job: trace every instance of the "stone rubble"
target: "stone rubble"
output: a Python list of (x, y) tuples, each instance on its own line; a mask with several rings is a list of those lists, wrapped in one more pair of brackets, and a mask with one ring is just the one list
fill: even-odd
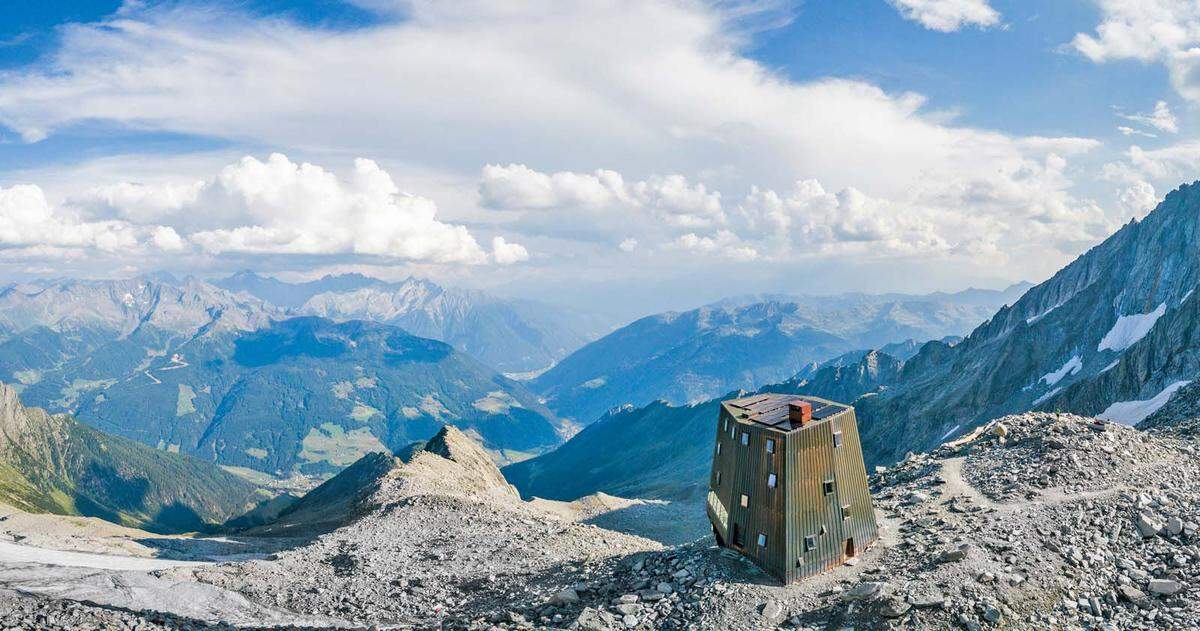
[[(1149, 432), (1064, 414), (1032, 413), (1007, 417), (965, 438), (876, 471), (871, 480), (882, 538), (852, 566), (841, 567), (796, 585), (781, 586), (736, 553), (715, 547), (709, 537), (675, 547), (565, 519), (516, 500), (447, 492), (451, 485), (423, 488), (404, 478), (383, 486), (375, 497), (377, 505), (352, 524), (260, 561), (171, 570), (242, 593), (254, 601), (285, 610), (325, 615), (375, 628), (644, 630), (655, 629), (1200, 629), (1200, 527), (1200, 460), (1195, 456), (1199, 433), (1166, 426)], [(694, 519), (705, 519), (698, 505)]]

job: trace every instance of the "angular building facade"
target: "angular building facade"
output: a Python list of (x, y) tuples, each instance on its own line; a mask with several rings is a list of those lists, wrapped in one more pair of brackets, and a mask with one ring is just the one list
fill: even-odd
[(738, 551), (784, 583), (791, 583), (837, 566), (860, 554), (879, 537), (869, 489), (853, 407), (809, 396), (762, 394), (723, 402), (717, 423), (707, 511), (719, 544)]

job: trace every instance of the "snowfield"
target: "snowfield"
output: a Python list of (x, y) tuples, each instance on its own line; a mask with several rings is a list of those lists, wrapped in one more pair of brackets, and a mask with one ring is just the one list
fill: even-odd
[(1179, 389), (1189, 384), (1191, 381), (1176, 381), (1167, 387), (1160, 393), (1148, 400), (1117, 402), (1112, 404), (1100, 414), (1096, 418), (1133, 426), (1140, 422), (1164, 406)]
[(1159, 305), (1153, 312), (1146, 314), (1139, 314), (1120, 316), (1112, 328), (1099, 343), (1097, 351), (1111, 350), (1118, 352), (1122, 352), (1142, 339), (1153, 327), (1166, 310), (1166, 302)]
[(1081, 357), (1076, 355), (1069, 360), (1058, 370), (1042, 376), (1039, 381), (1044, 381), (1048, 386), (1054, 386), (1060, 381), (1067, 376), (1076, 374), (1083, 368)]
[(0, 541), (0, 563), (33, 563), (49, 565), (125, 571), (129, 570), (142, 571), (153, 571), (183, 566), (198, 566), (212, 564), (207, 562), (184, 561), (161, 559), (55, 550), (25, 546), (5, 541)]

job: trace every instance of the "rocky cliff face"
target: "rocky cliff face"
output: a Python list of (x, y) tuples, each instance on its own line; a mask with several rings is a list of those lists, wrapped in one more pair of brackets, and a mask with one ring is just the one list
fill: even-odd
[(954, 347), (929, 343), (907, 364), (887, 395), (864, 402), (860, 409), (865, 448), (871, 461), (883, 462), (899, 459), (905, 452), (930, 449), (944, 438), (960, 434), (990, 418), (1025, 409), (1059, 410), (1104, 417), (1133, 425), (1167, 401), (1176, 388), (1194, 378), (1200, 368), (1200, 339), (1195, 330), (1198, 315), (1192, 292), (1200, 280), (1200, 244), (1197, 240), (1197, 222), (1200, 217), (1200, 188), (1192, 184), (1173, 192), (1143, 221), (1131, 223), (1007, 307)]

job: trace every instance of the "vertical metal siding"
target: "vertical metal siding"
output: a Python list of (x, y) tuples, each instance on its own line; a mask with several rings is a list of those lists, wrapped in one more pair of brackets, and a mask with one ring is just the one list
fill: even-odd
[(864, 549), (878, 538), (878, 527), (869, 492), (869, 488), (857, 425), (855, 412), (852, 408), (835, 419), (843, 436), (843, 446), (838, 450), (842, 452), (838, 460), (838, 476), (846, 484), (839, 484), (840, 503), (850, 505), (850, 518), (844, 521), (842, 540), (853, 537), (856, 555), (861, 555)]
[[(723, 431), (725, 421), (734, 422), (722, 406), (721, 412), (718, 416), (715, 432), (716, 436), (713, 447), (713, 461), (709, 484), (710, 492), (725, 508), (726, 514), (722, 520), (710, 505), (707, 510), (710, 521), (727, 546), (731, 544), (729, 528), (729, 522), (732, 517), (731, 492), (732, 477), (731, 473), (734, 468), (732, 459), (735, 454), (731, 453), (731, 442), (728, 438), (728, 433)], [(721, 485), (716, 485), (717, 473), (721, 472)], [(721, 444), (721, 453), (716, 453), (716, 444)]]

